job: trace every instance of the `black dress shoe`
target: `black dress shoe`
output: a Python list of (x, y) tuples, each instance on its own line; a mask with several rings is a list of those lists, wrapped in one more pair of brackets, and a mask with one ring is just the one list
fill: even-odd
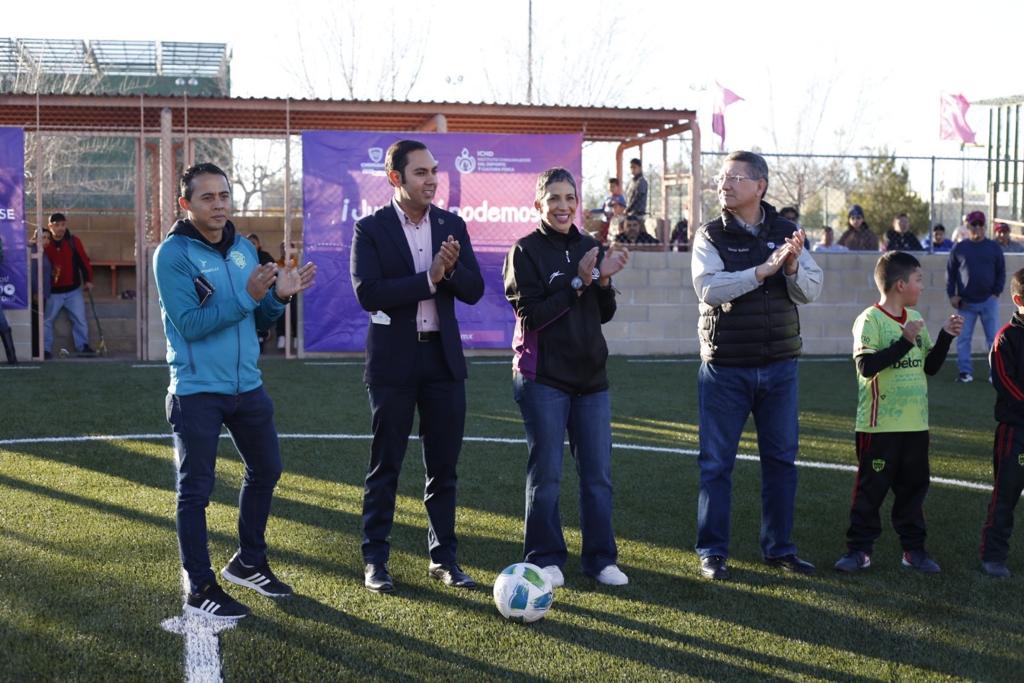
[(476, 588), (476, 582), (468, 575), (461, 570), (455, 563), (446, 565), (438, 564), (430, 564), (428, 571), (428, 575), (433, 578), (438, 580), (450, 587), (469, 588)]
[(394, 582), (388, 570), (386, 563), (368, 563), (364, 569), (364, 584), (367, 589), (373, 592), (382, 593), (391, 593), (394, 589)]
[(702, 575), (708, 579), (717, 580), (725, 580), (729, 578), (730, 574), (727, 566), (725, 557), (717, 555), (712, 555), (701, 558), (700, 569)]
[(814, 575), (816, 570), (814, 565), (806, 561), (801, 559), (794, 554), (773, 558), (766, 558), (765, 561), (769, 566), (780, 568), (786, 571), (806, 575)]

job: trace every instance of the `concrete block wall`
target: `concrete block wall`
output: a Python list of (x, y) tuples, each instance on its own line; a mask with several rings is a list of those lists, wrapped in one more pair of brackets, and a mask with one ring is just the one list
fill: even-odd
[[(697, 322), (697, 301), (692, 285), (689, 252), (634, 252), (627, 269), (613, 279), (619, 293), (617, 316), (603, 328), (611, 353), (626, 355), (657, 354), (691, 354), (700, 351), (696, 336)], [(878, 293), (873, 281), (873, 270), (879, 254), (865, 253), (812, 253), (824, 272), (824, 288), (817, 302), (800, 307), (801, 329), (805, 353), (813, 355), (848, 354), (852, 347), (851, 326), (856, 317), (864, 308), (878, 301)], [(923, 266), (926, 288), (917, 306), (934, 337), (951, 311), (945, 292), (946, 255), (918, 254)], [(1024, 254), (1006, 254), (1007, 275), (1024, 266)], [(1013, 310), (1007, 289), (1000, 301), (1000, 321), (1008, 320)], [(987, 350), (979, 322), (973, 337), (973, 351), (984, 354)]]
[[(697, 301), (692, 285), (689, 252), (633, 252), (627, 269), (613, 279), (619, 293), (617, 314), (603, 328), (611, 353), (621, 355), (694, 354), (700, 350), (697, 340)], [(823, 293), (816, 302), (801, 307), (801, 331), (806, 355), (849, 354), (852, 346), (851, 329), (855, 316), (879, 298), (871, 277), (878, 254), (864, 253), (812, 254), (824, 271)], [(926, 288), (917, 307), (934, 336), (951, 311), (945, 293), (945, 255), (919, 254), (924, 270)], [(149, 300), (149, 358), (162, 359), (166, 350), (154, 287)], [(27, 310), (7, 310), (6, 314), (13, 328), (19, 358), (29, 358), (30, 330)], [(1024, 267), (1024, 254), (1006, 254), (1007, 274)], [(1013, 310), (1007, 289), (1000, 301), (1000, 321), (1008, 320)], [(986, 353), (984, 337), (979, 324), (974, 333), (973, 348), (975, 353)]]

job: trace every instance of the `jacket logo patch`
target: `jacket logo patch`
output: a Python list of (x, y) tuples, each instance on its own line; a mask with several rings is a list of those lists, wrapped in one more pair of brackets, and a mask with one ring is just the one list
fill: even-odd
[(1024, 466), (1024, 453), (1022, 453), (1018, 455), (1018, 463), (1019, 465)]
[(776, 245), (774, 242), (769, 241), (766, 246), (770, 249), (775, 249)]
[(244, 254), (239, 251), (232, 251), (230, 255), (232, 260), (239, 269), (245, 268), (246, 264), (246, 259)]
[(220, 271), (219, 270), (219, 266), (215, 264), (211, 267), (208, 267), (208, 260), (204, 259), (197, 259), (200, 269), (200, 273), (206, 274)]
[(557, 270), (549, 276), (549, 284), (553, 282), (555, 278), (564, 275), (564, 274)]
[(884, 468), (886, 463), (884, 459), (873, 459), (872, 462), (872, 467), (875, 472), (881, 472)]

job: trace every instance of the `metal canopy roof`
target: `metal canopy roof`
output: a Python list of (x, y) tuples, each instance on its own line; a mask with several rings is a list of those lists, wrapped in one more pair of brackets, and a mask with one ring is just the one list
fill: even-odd
[(448, 132), (537, 133), (582, 133), (584, 140), (618, 142), (648, 138), (655, 139), (693, 129), (697, 117), (693, 110), (551, 106), (485, 103), (398, 102), (273, 99), (39, 95), (11, 95), (0, 98), (0, 125), (24, 127), (29, 133), (36, 130), (37, 114), (40, 132), (100, 132), (155, 135), (160, 133), (160, 113), (165, 107), (171, 109), (174, 135), (261, 136), (323, 129), (428, 131), (437, 128), (438, 116)]
[(216, 78), (226, 78), (230, 55), (226, 44), (217, 43), (169, 42), (107, 40), (86, 41), (73, 39), (0, 38), (0, 73), (37, 72), (46, 74), (91, 75), (189, 76)]

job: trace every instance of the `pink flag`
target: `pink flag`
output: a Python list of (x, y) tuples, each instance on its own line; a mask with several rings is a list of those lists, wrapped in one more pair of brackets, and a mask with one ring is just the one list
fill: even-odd
[(958, 140), (963, 144), (975, 144), (975, 133), (967, 124), (965, 116), (970, 104), (961, 94), (942, 93), (940, 97), (940, 138), (946, 140)]
[(720, 152), (724, 149), (725, 134), (726, 134), (724, 114), (726, 107), (737, 101), (743, 100), (743, 98), (727, 88), (724, 87), (716, 81), (715, 84), (718, 90), (717, 96), (713, 107), (712, 126), (712, 131), (720, 137)]

